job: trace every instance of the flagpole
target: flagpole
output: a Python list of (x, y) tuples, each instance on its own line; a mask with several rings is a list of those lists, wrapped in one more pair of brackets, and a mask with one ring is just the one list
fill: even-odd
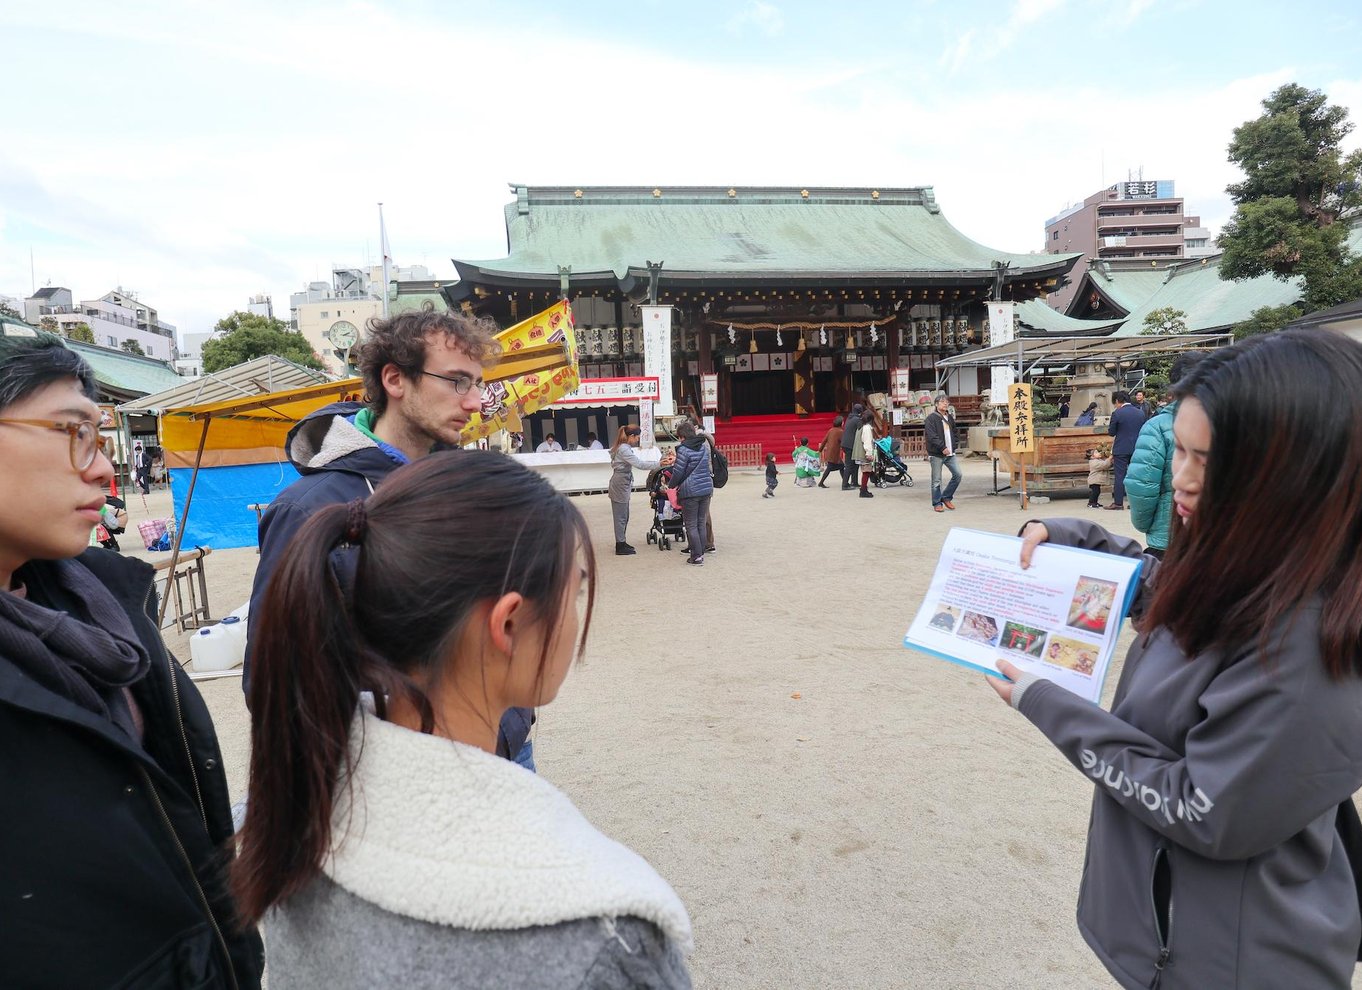
[(386, 319), (389, 315), (389, 292), (391, 264), (390, 252), (387, 239), (383, 215), (383, 204), (379, 202), (380, 237), (382, 256), (382, 275), (383, 281), (381, 298), (382, 302), (382, 316)]

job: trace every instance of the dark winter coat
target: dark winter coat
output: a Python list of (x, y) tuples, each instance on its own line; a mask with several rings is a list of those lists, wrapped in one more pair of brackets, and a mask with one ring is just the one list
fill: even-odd
[[(1338, 808), (1362, 786), (1362, 678), (1331, 679), (1320, 657), (1321, 608), (1315, 603), (1273, 632), (1266, 647), (1256, 641), (1230, 655), (1214, 652), (1189, 657), (1165, 628), (1142, 631), (1130, 647), (1109, 712), (1043, 679), (1028, 683), (1012, 701), (1095, 786), (1078, 912), (1079, 930), (1122, 987), (1197, 990), (1208, 988), (1302, 988), (1344, 990), (1350, 986), (1362, 929), (1357, 890), (1336, 822)], [(1081, 519), (1045, 520), (1053, 543), (1127, 556), (1139, 556), (1139, 544)], [(1155, 561), (1146, 556), (1142, 593), (1153, 584)]]
[(701, 436), (696, 436), (682, 442), (675, 450), (676, 459), (672, 469), (671, 486), (677, 490), (678, 497), (682, 499), (711, 495), (714, 490), (710, 461), (710, 448), (707, 440)]
[(841, 449), (845, 452), (844, 461), (848, 459), (854, 446), (856, 436), (862, 423), (863, 415), (858, 415), (853, 413), (847, 417), (840, 441)]
[[(271, 501), (261, 520), (258, 532), (260, 555), (254, 579), (248, 623), (248, 642), (243, 671), (243, 688), (249, 698), (250, 658), (250, 634), (268, 582), (293, 537), (312, 514), (324, 506), (365, 498), (401, 464), (351, 422), (364, 405), (357, 403), (336, 403), (315, 411), (291, 429), (285, 443), (285, 452), (301, 477)], [(502, 720), (498, 740), (498, 755), (514, 758), (528, 737), (533, 718), (532, 709), (509, 709)]]
[(955, 446), (953, 440), (955, 425), (954, 416), (943, 416), (935, 410), (924, 418), (924, 437), (928, 456), (942, 457), (946, 456), (946, 447), (948, 434), (952, 439), (951, 448), (955, 454)]
[(1113, 457), (1129, 459), (1133, 454), (1138, 436), (1145, 422), (1145, 416), (1139, 407), (1127, 403), (1114, 410), (1109, 419), (1108, 434), (1114, 438), (1112, 444)]
[[(119, 601), (152, 661), (147, 675), (131, 689), (143, 719), (142, 745), (109, 721), (39, 684), (8, 658), (0, 655), (0, 782), (5, 794), (0, 821), (0, 986), (31, 989), (83, 987), (243, 989), (259, 987), (263, 948), (255, 930), (237, 931), (224, 879), (233, 829), (223, 762), (210, 716), (196, 688), (164, 646), (157, 627), (152, 568), (144, 562), (94, 548), (77, 558)], [(40, 574), (24, 577), (32, 592)], [(60, 608), (32, 593), (34, 603)]]

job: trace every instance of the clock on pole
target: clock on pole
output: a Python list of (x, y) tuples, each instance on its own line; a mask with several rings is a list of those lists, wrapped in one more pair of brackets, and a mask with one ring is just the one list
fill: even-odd
[(348, 351), (358, 341), (359, 333), (358, 328), (351, 322), (344, 320), (338, 320), (330, 326), (330, 340), (337, 349)]
[(329, 338), (332, 345), (336, 350), (343, 352), (342, 356), (347, 372), (350, 365), (349, 354), (350, 350), (357, 342), (359, 338), (359, 330), (354, 324), (346, 320), (336, 320), (329, 329)]

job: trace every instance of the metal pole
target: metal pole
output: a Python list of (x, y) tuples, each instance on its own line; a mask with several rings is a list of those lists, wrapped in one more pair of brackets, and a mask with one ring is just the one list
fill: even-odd
[(186, 502), (178, 526), (165, 588), (160, 606), (157, 623), (158, 629), (163, 626), (172, 584), (179, 558), (181, 545), (205, 445), (207, 433), (212, 419), (211, 415), (205, 418), (194, 466), (186, 496)]

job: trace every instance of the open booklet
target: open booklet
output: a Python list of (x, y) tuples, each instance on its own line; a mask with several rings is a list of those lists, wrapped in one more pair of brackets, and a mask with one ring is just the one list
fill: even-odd
[(1051, 544), (1037, 546), (1030, 568), (1023, 570), (1019, 562), (1021, 538), (956, 528), (948, 534), (923, 604), (905, 635), (904, 646), (998, 677), (996, 659), (1006, 659), (1025, 671), (1042, 676), (1098, 704), (1120, 630), (1137, 590), (1141, 560)]

